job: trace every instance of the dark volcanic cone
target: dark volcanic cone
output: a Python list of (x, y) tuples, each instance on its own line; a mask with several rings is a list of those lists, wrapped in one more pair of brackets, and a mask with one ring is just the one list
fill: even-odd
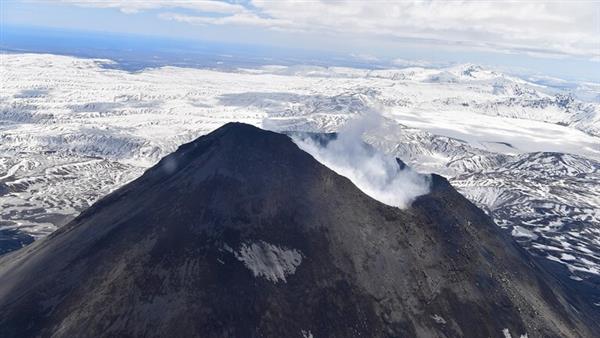
[(513, 337), (591, 337), (599, 333), (578, 302), (568, 299), (537, 265), (493, 224), (488, 217), (454, 190), (443, 178), (434, 175), (432, 193), (418, 198), (410, 209), (402, 210), (382, 204), (365, 195), (347, 179), (326, 168), (296, 146), (287, 136), (233, 122), (180, 148), (136, 180), (104, 198), (51, 236), (0, 259), (0, 337), (52, 336), (77, 337), (94, 336), (249, 337), (504, 337), (505, 332)]

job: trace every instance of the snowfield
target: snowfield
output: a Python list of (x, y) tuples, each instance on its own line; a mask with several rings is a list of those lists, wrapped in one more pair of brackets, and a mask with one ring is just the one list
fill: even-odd
[(262, 277), (274, 283), (281, 281), (286, 282), (286, 276), (295, 274), (296, 268), (302, 263), (302, 253), (297, 250), (284, 248), (262, 241), (249, 244), (243, 243), (238, 251), (234, 251), (228, 245), (223, 248), (231, 253), (251, 271), (255, 277)]
[[(36, 238), (50, 233), (102, 196), (135, 178), (179, 145), (211, 131), (229, 121), (239, 121), (278, 131), (336, 132), (350, 120), (366, 114), (381, 114), (383, 122), (367, 131), (363, 138), (384, 153), (398, 157), (418, 171), (442, 173), (466, 196), (489, 213), (499, 225), (509, 230), (525, 248), (569, 268), (574, 281), (600, 272), (600, 104), (579, 101), (572, 95), (474, 65), (463, 65), (442, 69), (412, 68), (381, 70), (368, 70), (336, 67), (270, 66), (253, 69), (218, 70), (165, 67), (134, 72), (104, 68), (110, 61), (41, 54), (2, 54), (0, 69), (0, 231), (14, 231)], [(0, 232), (0, 244), (14, 239)], [(252, 257), (253, 247), (249, 246), (242, 257)]]

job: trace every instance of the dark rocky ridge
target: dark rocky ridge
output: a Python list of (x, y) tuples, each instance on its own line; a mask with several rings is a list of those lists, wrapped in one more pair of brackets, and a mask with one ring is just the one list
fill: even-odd
[[(17, 230), (12, 229), (0, 229), (0, 255), (4, 254), (11, 251), (16, 250), (20, 248), (33, 242), (35, 240), (32, 236), (22, 233)], [(12, 224), (9, 221), (0, 221), (0, 227), (4, 223)]]
[[(48, 336), (190, 336), (335, 337), (365, 336), (370, 337), (502, 337), (505, 328), (515, 337), (527, 333), (529, 337), (592, 337), (600, 334), (584, 303), (566, 296), (561, 287), (483, 213), (454, 190), (446, 180), (434, 174), (431, 193), (417, 199), (407, 211), (384, 205), (365, 195), (347, 179), (332, 172), (297, 147), (288, 137), (234, 122), (179, 148), (136, 180), (104, 198), (49, 237), (0, 258), (0, 332), (7, 337)], [(293, 269), (274, 270), (279, 279), (257, 276), (244, 264), (242, 252), (255, 244), (254, 259), (277, 263), (276, 249), (302, 256)]]

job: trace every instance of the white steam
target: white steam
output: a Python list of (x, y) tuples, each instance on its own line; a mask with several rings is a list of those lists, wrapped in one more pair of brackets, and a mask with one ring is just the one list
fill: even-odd
[(420, 174), (408, 168), (401, 169), (395, 158), (387, 156), (364, 143), (362, 136), (365, 132), (376, 130), (382, 120), (380, 116), (370, 114), (364, 117), (349, 122), (338, 134), (336, 139), (329, 142), (325, 145), (310, 137), (296, 135), (292, 137), (295, 143), (303, 150), (307, 152), (320, 162), (337, 173), (350, 179), (358, 188), (371, 197), (385, 204), (401, 208), (407, 208), (416, 197), (428, 193), (430, 188), (430, 176)]

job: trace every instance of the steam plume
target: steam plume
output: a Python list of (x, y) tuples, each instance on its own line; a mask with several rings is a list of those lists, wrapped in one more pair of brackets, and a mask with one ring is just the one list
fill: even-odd
[(303, 150), (307, 152), (320, 162), (339, 174), (348, 178), (360, 189), (369, 196), (385, 204), (402, 208), (408, 207), (415, 198), (428, 192), (430, 185), (430, 176), (420, 174), (409, 168), (402, 168), (396, 160), (378, 151), (364, 142), (361, 137), (365, 132), (375, 130), (382, 123), (382, 116), (373, 114), (369, 114), (358, 119), (352, 120), (338, 133), (337, 138), (324, 145), (313, 138), (296, 134), (292, 137), (295, 143)]

